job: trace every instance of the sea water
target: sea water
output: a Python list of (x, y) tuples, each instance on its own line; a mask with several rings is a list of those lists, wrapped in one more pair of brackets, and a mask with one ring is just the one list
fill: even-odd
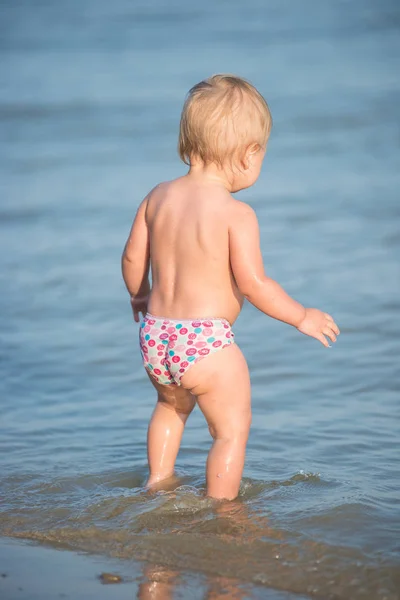
[[(399, 464), (400, 329), (399, 128), (400, 82), (398, 73), (400, 9), (392, 0), (312, 1), (252, 0), (191, 3), (182, 1), (78, 0), (53, 2), (7, 1), (1, 5), (0, 126), (0, 367), (1, 534), (121, 559), (140, 559), (174, 574), (192, 571), (209, 578), (218, 576), (233, 598), (233, 577), (255, 591), (258, 586), (326, 599), (355, 600), (395, 600), (400, 589)], [(208, 429), (198, 408), (189, 419), (177, 465), (177, 481), (167, 489), (151, 495), (142, 489), (146, 478), (146, 429), (156, 398), (139, 361), (138, 335), (120, 273), (120, 256), (138, 204), (153, 185), (186, 172), (175, 151), (180, 112), (186, 91), (196, 82), (216, 72), (232, 72), (249, 78), (268, 99), (274, 122), (263, 172), (255, 187), (238, 195), (258, 212), (266, 271), (304, 304), (324, 309), (335, 317), (343, 333), (331, 350), (246, 305), (235, 327), (236, 339), (247, 358), (252, 376), (253, 422), (239, 499), (229, 505), (204, 498), (206, 457), (210, 444)]]

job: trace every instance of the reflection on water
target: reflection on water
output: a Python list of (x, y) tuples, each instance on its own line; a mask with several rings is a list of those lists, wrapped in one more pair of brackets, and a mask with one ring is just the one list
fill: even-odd
[[(183, 1), (77, 0), (60, 3), (3, 0), (0, 10), (2, 60), (0, 64), (0, 425), (1, 478), (0, 533), (110, 557), (144, 560), (148, 567), (140, 593), (170, 595), (206, 589), (212, 599), (222, 594), (261, 598), (273, 587), (281, 600), (294, 593), (335, 600), (395, 600), (399, 589), (400, 546), (398, 453), (400, 320), (399, 151), (398, 133), (400, 89), (398, 71), (400, 12), (399, 2), (365, 0), (286, 3), (279, 0), (187, 3)], [(178, 481), (152, 495), (144, 492), (146, 428), (155, 400), (141, 365), (135, 329), (120, 274), (119, 258), (137, 205), (155, 183), (184, 173), (175, 153), (179, 116), (185, 93), (197, 80), (216, 72), (233, 72), (251, 79), (267, 97), (275, 121), (263, 172), (255, 187), (239, 195), (258, 212), (266, 270), (303, 303), (322, 307), (335, 316), (343, 335), (331, 351), (246, 306), (234, 329), (249, 364), (252, 378), (253, 422), (240, 498), (229, 506), (204, 499), (204, 465), (211, 438), (199, 410), (191, 414), (178, 459)]]
[[(268, 591), (264, 588), (255, 585), (251, 587), (232, 577), (217, 577), (203, 576), (195, 583), (198, 597), (193, 589), (191, 597), (203, 600), (224, 600), (228, 598), (234, 600), (244, 600), (250, 598), (265, 600), (307, 600), (306, 596), (275, 591)], [(144, 580), (139, 586), (137, 597), (141, 600), (173, 600), (180, 597), (185, 598), (184, 582), (179, 571), (174, 571), (163, 566), (156, 567), (145, 564), (143, 571)], [(182, 589), (182, 596), (179, 596), (180, 588)]]

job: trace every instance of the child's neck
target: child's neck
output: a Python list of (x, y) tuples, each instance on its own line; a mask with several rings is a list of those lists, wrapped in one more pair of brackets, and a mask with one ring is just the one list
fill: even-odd
[(217, 165), (212, 163), (206, 165), (200, 161), (199, 162), (193, 161), (190, 166), (187, 176), (191, 178), (221, 185), (230, 192), (232, 191), (233, 183), (231, 173)]

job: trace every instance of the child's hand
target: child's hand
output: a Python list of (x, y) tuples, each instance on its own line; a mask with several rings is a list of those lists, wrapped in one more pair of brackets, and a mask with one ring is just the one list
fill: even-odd
[(305, 316), (297, 328), (301, 333), (315, 338), (321, 342), (325, 347), (331, 347), (325, 336), (327, 336), (332, 342), (336, 342), (336, 336), (340, 334), (340, 330), (330, 315), (314, 308), (307, 308)]
[(147, 312), (147, 307), (149, 295), (144, 296), (138, 296), (130, 298), (134, 318), (135, 322), (139, 323), (140, 319), (140, 312), (144, 317)]

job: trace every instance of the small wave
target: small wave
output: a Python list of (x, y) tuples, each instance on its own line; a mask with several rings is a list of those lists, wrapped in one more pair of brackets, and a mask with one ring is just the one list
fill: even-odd
[[(3, 489), (10, 492), (0, 514), (0, 533), (65, 548), (127, 559), (145, 560), (180, 570), (196, 569), (210, 575), (227, 576), (300, 594), (312, 594), (318, 598), (344, 600), (394, 599), (392, 592), (396, 585), (397, 563), (372, 556), (355, 547), (345, 546), (340, 533), (328, 543), (318, 539), (321, 531), (327, 529), (327, 522), (336, 528), (346, 513), (354, 520), (354, 509), (349, 512), (345, 505), (337, 512), (331, 502), (317, 513), (313, 502), (308, 514), (295, 515), (290, 521), (280, 509), (278, 518), (271, 509), (278, 501), (288, 503), (287, 491), (301, 493), (312, 498), (315, 485), (331, 495), (330, 483), (318, 473), (300, 471), (282, 480), (265, 481), (245, 478), (242, 482), (238, 499), (232, 502), (217, 501), (204, 496), (204, 489), (198, 479), (185, 475), (179, 476), (163, 489), (152, 491), (144, 489), (145, 467), (132, 473), (126, 471), (42, 480), (36, 476), (13, 478), (3, 481)], [(295, 505), (290, 497), (289, 506)]]

